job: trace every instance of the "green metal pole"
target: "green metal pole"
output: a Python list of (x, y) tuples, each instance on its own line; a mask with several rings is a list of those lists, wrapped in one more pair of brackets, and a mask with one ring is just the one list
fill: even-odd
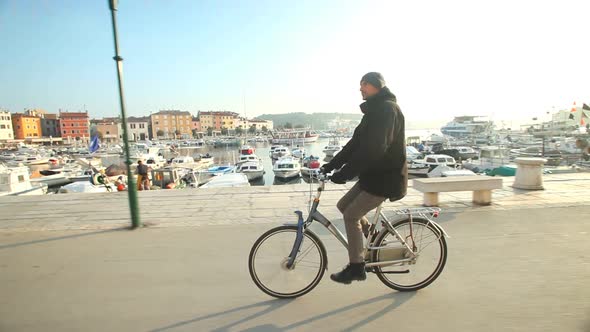
[(129, 158), (130, 153), (129, 148), (127, 125), (127, 119), (126, 115), (122, 79), (122, 63), (123, 59), (119, 54), (118, 39), (116, 18), (117, 4), (118, 0), (108, 0), (111, 13), (114, 39), (115, 55), (113, 58), (116, 61), (121, 112), (122, 117), (123, 135), (125, 154), (125, 160), (128, 176), (128, 196), (132, 222), (132, 228), (136, 228), (140, 226), (139, 209), (137, 194), (137, 187), (134, 180), (131, 168), (131, 162)]

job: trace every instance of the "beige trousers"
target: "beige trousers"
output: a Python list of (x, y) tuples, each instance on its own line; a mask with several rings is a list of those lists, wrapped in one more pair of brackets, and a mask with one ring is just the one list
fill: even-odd
[(359, 263), (364, 262), (363, 229), (369, 226), (369, 222), (365, 216), (368, 212), (379, 206), (386, 198), (368, 193), (360, 188), (358, 181), (337, 203), (337, 207), (343, 214), (348, 242), (349, 261), (352, 263)]

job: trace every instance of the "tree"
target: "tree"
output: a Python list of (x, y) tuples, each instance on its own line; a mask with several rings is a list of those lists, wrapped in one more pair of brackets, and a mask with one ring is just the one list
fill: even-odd
[(298, 124), (293, 127), (297, 129), (300, 128), (305, 128), (305, 125), (301, 124)]
[(268, 132), (268, 128), (266, 126), (262, 126), (261, 128), (262, 132), (266, 134)]
[(256, 126), (254, 123), (248, 130), (248, 132), (252, 134), (256, 133)]
[(103, 142), (104, 135), (101, 131), (97, 131), (96, 134), (101, 142), (102, 140)]
[(192, 129), (192, 134), (193, 138), (197, 138), (198, 137), (198, 133), (197, 129)]
[(161, 137), (165, 136), (164, 135), (164, 131), (162, 130), (157, 130), (156, 134), (158, 138)]
[(237, 135), (241, 136), (244, 132), (244, 129), (243, 131), (242, 126), (240, 126), (236, 128), (235, 131), (236, 135)]
[(174, 132), (177, 137), (179, 137), (181, 135), (181, 131), (177, 129), (175, 132)]
[(228, 129), (226, 127), (222, 127), (221, 130), (221, 134), (223, 135), (227, 135), (228, 133)]
[(212, 127), (208, 127), (207, 130), (207, 134), (208, 136), (212, 136), (213, 132), (213, 128)]
[(292, 129), (293, 127), (292, 123), (288, 122), (286, 122), (284, 126), (285, 129)]

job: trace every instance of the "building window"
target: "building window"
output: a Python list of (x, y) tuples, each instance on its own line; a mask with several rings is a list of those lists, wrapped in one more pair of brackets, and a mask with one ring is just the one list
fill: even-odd
[(62, 123), (62, 127), (65, 127), (67, 125), (64, 123)]
[(6, 129), (6, 125), (2, 125), (4, 124), (0, 125), (0, 129)]
[(31, 126), (27, 125), (27, 129), (30, 129), (30, 127)]
[(65, 130), (64, 129), (63, 134), (67, 134), (67, 131)]
[(74, 127), (74, 123), (72, 123), (71, 126)]
[(73, 130), (71, 130), (71, 133), (74, 134), (76, 132)]
[(106, 134), (109, 135), (110, 133), (110, 131), (106, 131)]
[(145, 128), (145, 124), (141, 123), (140, 125), (139, 123), (139, 128), (141, 128), (141, 129)]

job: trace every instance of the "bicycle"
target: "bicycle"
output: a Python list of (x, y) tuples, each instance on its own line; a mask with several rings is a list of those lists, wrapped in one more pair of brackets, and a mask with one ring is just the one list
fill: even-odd
[[(401, 218), (392, 222), (384, 215), (381, 204), (376, 210), (375, 215), (371, 223), (365, 247), (365, 264), (367, 272), (373, 272), (387, 286), (398, 291), (416, 291), (429, 285), (440, 275), (446, 263), (447, 256), (446, 231), (432, 219), (438, 217), (441, 210), (437, 208), (404, 208), (393, 211)], [(295, 211), (298, 217), (298, 224), (285, 224), (269, 230), (257, 239), (251, 249), (248, 262), (250, 275), (258, 288), (268, 295), (278, 298), (294, 298), (307, 294), (319, 284), (328, 265), (328, 259), (325, 247), (317, 235), (308, 228), (315, 221), (320, 222), (346, 249), (348, 245), (347, 239), (335, 225), (318, 211), (321, 195), (330, 176), (319, 174), (318, 179), (319, 184), (306, 221), (301, 211)], [(377, 225), (380, 220), (381, 227), (377, 232)], [(310, 187), (310, 199), (313, 192)]]

